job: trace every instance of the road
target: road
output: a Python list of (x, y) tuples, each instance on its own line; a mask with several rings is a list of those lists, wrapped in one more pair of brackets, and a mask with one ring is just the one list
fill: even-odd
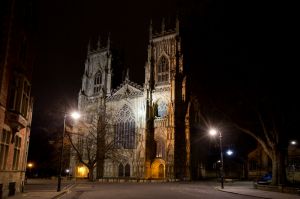
[(217, 184), (210, 182), (207, 183), (203, 182), (199, 182), (195, 183), (80, 183), (73, 187), (68, 193), (61, 197), (61, 199), (93, 199), (93, 198), (110, 199), (166, 199), (170, 198), (175, 199), (191, 199), (195, 198), (212, 199), (222, 198), (223, 199), (238, 199), (236, 198), (250, 199), (257, 198), (255, 197), (245, 196), (241, 195), (222, 192), (215, 189)]

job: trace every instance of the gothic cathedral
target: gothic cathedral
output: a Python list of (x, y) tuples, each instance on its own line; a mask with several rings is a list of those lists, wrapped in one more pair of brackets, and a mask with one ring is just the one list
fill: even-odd
[(110, 41), (109, 37), (106, 47), (101, 47), (99, 42), (97, 49), (88, 49), (88, 54), (85, 64), (85, 68), (82, 80), (82, 87), (79, 92), (78, 103), (79, 110), (85, 115), (85, 120), (88, 121), (96, 115), (105, 112), (105, 117), (108, 121), (110, 127), (107, 129), (106, 140), (114, 140), (114, 149), (122, 155), (117, 158), (105, 158), (102, 169), (104, 178), (112, 178), (123, 177), (145, 179), (190, 179), (190, 127), (189, 114), (190, 110), (189, 96), (187, 90), (188, 81), (184, 63), (184, 57), (182, 51), (179, 21), (176, 21), (175, 29), (169, 30), (165, 30), (164, 22), (160, 32), (154, 34), (152, 30), (152, 23), (150, 24), (148, 50), (148, 55), (145, 66), (145, 81), (143, 87), (131, 81), (128, 74), (122, 84), (118, 88), (112, 89), (112, 73), (113, 67), (112, 60), (114, 58), (111, 52)]

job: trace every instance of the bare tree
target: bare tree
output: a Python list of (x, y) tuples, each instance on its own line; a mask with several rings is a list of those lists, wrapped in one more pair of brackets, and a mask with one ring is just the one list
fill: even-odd
[[(244, 101), (239, 101), (238, 105), (235, 104), (234, 108), (230, 107), (231, 108), (226, 108), (218, 106), (214, 104), (213, 108), (204, 109), (203, 107), (199, 107), (198, 111), (199, 117), (205, 126), (210, 126), (212, 118), (216, 119), (216, 113), (221, 120), (228, 125), (226, 126), (231, 126), (239, 131), (251, 136), (253, 138), (260, 144), (265, 152), (272, 162), (272, 185), (282, 184), (286, 183), (285, 162), (286, 157), (288, 133), (284, 114), (282, 110), (278, 109), (275, 103), (264, 97), (264, 101), (260, 100), (242, 98)], [(213, 117), (212, 114), (215, 114)]]
[(94, 124), (87, 124), (83, 122), (81, 122), (76, 124), (76, 126), (72, 130), (77, 132), (76, 133), (72, 132), (68, 132), (67, 134), (69, 138), (72, 148), (73, 148), (78, 161), (84, 165), (89, 169), (89, 180), (93, 180), (94, 179), (93, 172), (97, 162), (96, 156), (97, 146), (97, 130)]
[[(120, 149), (115, 147), (118, 142), (113, 134), (114, 130), (112, 121), (112, 117), (105, 113), (98, 113), (90, 123), (84, 122), (80, 122), (75, 125), (75, 128), (77, 132), (73, 137), (74, 133), (68, 133), (69, 139), (77, 157), (78, 161), (85, 165), (89, 170), (89, 179), (94, 180), (93, 170), (97, 167), (96, 174), (97, 179), (104, 177), (104, 168), (105, 160), (109, 159), (120, 162), (125, 158)], [(78, 139), (74, 139), (75, 136)]]

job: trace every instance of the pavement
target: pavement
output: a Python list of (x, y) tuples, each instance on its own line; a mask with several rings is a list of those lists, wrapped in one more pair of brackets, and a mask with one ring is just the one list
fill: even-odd
[(28, 179), (26, 184), (25, 185), (24, 192), (20, 193), (18, 193), (14, 196), (10, 196), (9, 199), (31, 199), (35, 198), (42, 199), (57, 199), (67, 193), (70, 189), (76, 185), (76, 181), (72, 180), (64, 180), (64, 178), (61, 182), (61, 191), (57, 192), (57, 179)]
[[(31, 199), (35, 198), (44, 199), (58, 199), (64, 195), (78, 183), (82, 183), (84, 181), (64, 180), (62, 182), (62, 188), (60, 192), (56, 192), (56, 180), (34, 179), (30, 179), (25, 186), (25, 190), (23, 193), (19, 193), (13, 196), (9, 197), (9, 199)], [(265, 191), (254, 188), (253, 182), (249, 181), (236, 181), (232, 182), (226, 183), (225, 182), (223, 190), (220, 186), (215, 187), (216, 190), (236, 194), (243, 196), (253, 196), (258, 198), (273, 199), (300, 199), (300, 195), (294, 194), (285, 193), (270, 191)]]
[(224, 189), (221, 189), (221, 187), (215, 187), (217, 190), (230, 193), (248, 196), (253, 196), (258, 198), (271, 199), (300, 199), (300, 195), (294, 194), (286, 193), (271, 191), (266, 191), (255, 188), (253, 182), (251, 181), (237, 181), (235, 182), (229, 183), (225, 183), (224, 185)]

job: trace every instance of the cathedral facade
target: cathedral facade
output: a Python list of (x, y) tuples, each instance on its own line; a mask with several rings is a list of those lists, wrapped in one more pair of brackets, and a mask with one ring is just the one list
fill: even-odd
[(148, 54), (145, 66), (145, 80), (143, 86), (130, 81), (128, 71), (125, 79), (121, 85), (113, 90), (112, 86), (113, 56), (111, 52), (110, 41), (109, 37), (106, 47), (101, 47), (99, 42), (97, 49), (93, 49), (89, 48), (82, 80), (82, 86), (79, 93), (78, 104), (79, 110), (84, 116), (84, 120), (88, 122), (97, 115), (104, 112), (106, 120), (109, 124), (106, 135), (105, 142), (114, 141), (114, 150), (122, 155), (117, 158), (105, 158), (103, 165), (103, 177), (110, 178), (123, 177), (145, 179), (190, 179), (190, 145), (189, 96), (187, 90), (187, 76), (185, 72), (184, 59), (182, 51), (182, 45), (180, 33), (179, 21), (177, 20), (174, 30), (165, 30), (164, 22), (160, 32), (153, 34), (152, 27), (150, 23), (148, 50)]

